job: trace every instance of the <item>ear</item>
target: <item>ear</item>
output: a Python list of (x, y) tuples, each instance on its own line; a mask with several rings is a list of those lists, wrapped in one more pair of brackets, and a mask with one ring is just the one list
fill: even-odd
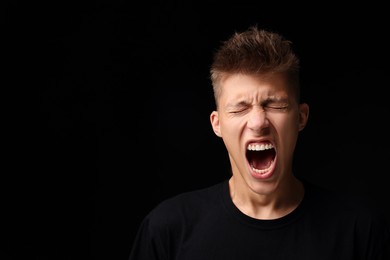
[(213, 130), (215, 134), (219, 137), (221, 137), (220, 127), (219, 116), (218, 112), (217, 111), (213, 111), (210, 115), (210, 119), (212, 127)]
[(306, 103), (302, 103), (300, 104), (299, 105), (299, 131), (303, 130), (305, 127), (307, 123), (309, 115), (309, 105)]

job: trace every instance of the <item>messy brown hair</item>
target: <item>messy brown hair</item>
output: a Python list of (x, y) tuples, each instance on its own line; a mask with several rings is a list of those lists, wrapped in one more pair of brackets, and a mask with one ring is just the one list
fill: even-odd
[(210, 73), (211, 80), (213, 87), (215, 101), (218, 107), (218, 98), (221, 93), (220, 83), (230, 75), (239, 73), (251, 75), (267, 75), (276, 73), (286, 75), (289, 79), (297, 100), (299, 102), (300, 93), (299, 84), (299, 59), (292, 48), (292, 42), (286, 39), (280, 34), (262, 29), (258, 29), (257, 26), (252, 26), (247, 30), (241, 33), (235, 32), (232, 37), (222, 43), (219, 49), (214, 53), (213, 62), (211, 66)]

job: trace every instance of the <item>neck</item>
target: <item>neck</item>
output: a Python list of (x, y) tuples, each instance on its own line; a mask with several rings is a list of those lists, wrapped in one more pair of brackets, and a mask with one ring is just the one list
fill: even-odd
[(278, 184), (273, 192), (268, 194), (260, 194), (253, 191), (246, 185), (244, 189), (239, 189), (232, 177), (229, 182), (230, 193), (233, 202), (240, 211), (249, 216), (258, 219), (276, 219), (285, 216), (295, 210), (302, 200), (304, 195), (304, 189), (303, 184), (292, 175), (292, 179)]

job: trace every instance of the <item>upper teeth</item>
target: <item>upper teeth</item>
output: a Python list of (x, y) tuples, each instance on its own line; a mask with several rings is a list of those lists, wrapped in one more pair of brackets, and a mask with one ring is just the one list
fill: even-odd
[(273, 148), (273, 145), (271, 144), (249, 144), (247, 148), (248, 150), (255, 151), (261, 151), (271, 149)]

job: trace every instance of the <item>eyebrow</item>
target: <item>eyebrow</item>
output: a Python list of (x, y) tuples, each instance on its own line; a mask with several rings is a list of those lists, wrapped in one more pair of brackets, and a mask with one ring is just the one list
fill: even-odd
[[(269, 96), (266, 99), (262, 100), (261, 100), (260, 104), (269, 103), (275, 103), (279, 102), (288, 103), (288, 98), (285, 97)], [(244, 100), (242, 100), (236, 103), (230, 103), (225, 106), (227, 110), (228, 109), (235, 108), (239, 107), (248, 106), (250, 103)]]
[(264, 100), (262, 101), (269, 102), (288, 102), (288, 98), (286, 97), (274, 96), (270, 96), (268, 97)]
[(225, 106), (226, 109), (230, 109), (239, 107), (248, 106), (249, 102), (244, 101), (240, 101), (237, 103), (230, 103)]

